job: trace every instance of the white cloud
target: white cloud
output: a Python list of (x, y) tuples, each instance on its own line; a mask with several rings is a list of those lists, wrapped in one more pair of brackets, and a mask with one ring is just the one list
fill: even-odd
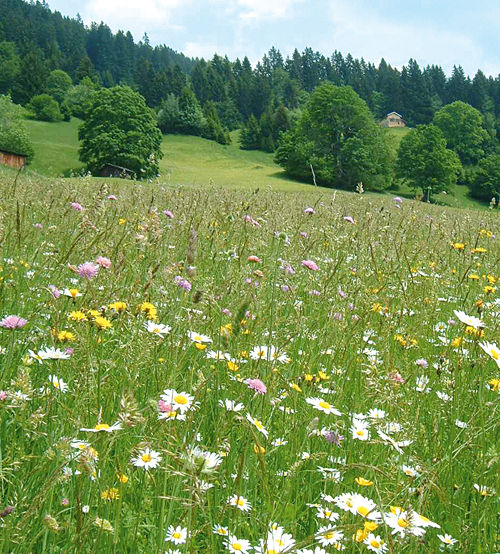
[(334, 41), (334, 47), (344, 53), (350, 52), (356, 57), (363, 57), (367, 60), (377, 62), (383, 57), (390, 63), (397, 66), (405, 65), (410, 58), (414, 58), (423, 66), (435, 63), (441, 64), (448, 73), (454, 65), (466, 65), (465, 69), (472, 71), (485, 63), (482, 50), (474, 40), (462, 33), (439, 28), (430, 22), (401, 20), (389, 13), (386, 17), (371, 10), (364, 1), (332, 0), (330, 6), (330, 17), (334, 27), (331, 34)]
[(166, 27), (170, 29), (177, 29), (182, 28), (175, 22), (174, 15), (189, 4), (189, 0), (143, 0), (139, 2), (135, 0), (89, 0), (82, 11), (82, 17), (87, 23), (93, 21), (103, 21), (109, 24), (114, 30), (119, 29), (131, 30), (134, 34), (147, 32), (158, 27)]
[(291, 15), (291, 12), (296, 5), (304, 1), (305, 0), (237, 0), (237, 6), (241, 8), (238, 16), (241, 20), (252, 21), (266, 19), (279, 19), (287, 17)]
[(204, 41), (198, 42), (187, 42), (182, 49), (183, 54), (189, 57), (211, 59), (215, 53), (221, 55), (225, 54), (225, 49), (216, 43), (212, 43)]

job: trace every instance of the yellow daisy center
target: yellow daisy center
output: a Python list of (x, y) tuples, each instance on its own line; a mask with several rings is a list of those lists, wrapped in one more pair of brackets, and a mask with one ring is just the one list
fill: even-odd
[(148, 453), (146, 453), (141, 456), (141, 460), (146, 463), (151, 462), (152, 460), (152, 456)]
[(237, 543), (232, 543), (232, 548), (237, 551), (241, 551), (242, 549), (242, 548), (241, 544), (236, 542)]
[(263, 425), (262, 424), (259, 420), (255, 419), (254, 418), (254, 423), (257, 428), (259, 429), (263, 429)]
[(357, 512), (364, 517), (368, 514), (370, 510), (366, 507), (364, 506), (360, 506), (357, 508)]
[(374, 539), (370, 541), (370, 545), (375, 548), (379, 548), (381, 545), (381, 544), (378, 540)]
[(110, 426), (108, 424), (102, 423), (101, 424), (97, 424), (94, 429), (97, 431), (104, 430), (108, 429)]
[(236, 502), (238, 506), (244, 506), (245, 502), (243, 499), (239, 498), (238, 498), (237, 502)]
[(331, 408), (331, 404), (328, 404), (330, 403), (324, 401), (320, 401), (318, 404), (319, 407), (323, 409), (328, 410)]
[(174, 402), (178, 404), (184, 405), (188, 403), (188, 399), (183, 395), (175, 395), (174, 398)]
[(409, 526), (410, 524), (408, 520), (407, 519), (399, 518), (397, 524), (398, 522), (398, 526), (405, 528)]
[(178, 539), (180, 539), (182, 535), (178, 532), (175, 532), (172, 534), (173, 538)]

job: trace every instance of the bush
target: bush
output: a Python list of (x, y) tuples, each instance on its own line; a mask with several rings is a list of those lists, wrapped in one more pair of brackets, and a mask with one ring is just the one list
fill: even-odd
[(500, 154), (492, 154), (481, 160), (472, 175), (468, 184), (471, 196), (482, 200), (489, 201), (495, 197), (497, 205), (500, 197)]
[(0, 96), (0, 149), (2, 149), (26, 155), (28, 164), (34, 156), (34, 149), (22, 119), (22, 108), (12, 102), (9, 96)]
[(59, 105), (56, 100), (46, 93), (33, 97), (27, 107), (31, 116), (35, 119), (43, 121), (54, 122), (64, 120), (60, 110)]

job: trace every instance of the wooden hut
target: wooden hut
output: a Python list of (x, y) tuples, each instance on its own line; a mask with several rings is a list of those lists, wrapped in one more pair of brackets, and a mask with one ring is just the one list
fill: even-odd
[(380, 123), (381, 126), (393, 128), (394, 127), (406, 127), (406, 124), (403, 118), (399, 113), (395, 112), (390, 112)]
[(0, 149), (0, 164), (8, 166), (17, 169), (22, 169), (26, 164), (26, 160), (27, 156), (23, 154), (18, 153), (2, 149)]
[(135, 179), (136, 177), (135, 172), (127, 168), (108, 163), (106, 163), (99, 169), (98, 176), (103, 177), (109, 177), (127, 179)]

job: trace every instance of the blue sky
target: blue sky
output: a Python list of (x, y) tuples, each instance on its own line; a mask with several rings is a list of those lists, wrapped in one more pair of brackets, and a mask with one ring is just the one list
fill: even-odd
[(216, 52), (232, 59), (246, 55), (255, 63), (273, 44), (285, 55), (290, 54), (295, 47), (302, 51), (307, 45), (328, 55), (336, 49), (378, 63), (383, 56), (390, 64), (400, 67), (412, 56), (422, 65), (438, 63), (450, 74), (453, 64), (461, 64), (471, 76), (479, 67), (488, 75), (497, 76), (500, 72), (500, 2), (496, 0), (482, 0), (474, 2), (467, 0), (231, 0), (48, 0), (50, 7), (66, 15), (80, 14), (85, 22), (104, 21), (115, 31), (119, 29), (130, 30), (137, 42), (147, 31), (152, 44), (164, 43), (188, 55), (209, 58)]

